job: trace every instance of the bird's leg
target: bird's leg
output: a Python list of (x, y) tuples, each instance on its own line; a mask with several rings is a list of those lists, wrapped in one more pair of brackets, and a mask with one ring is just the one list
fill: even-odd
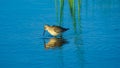
[(57, 36), (52, 36), (55, 38), (57, 38)]
[(46, 31), (44, 29), (43, 33), (43, 37)]
[(60, 36), (61, 39), (63, 37), (61, 33)]
[(50, 35), (48, 36), (52, 37), (54, 36)]

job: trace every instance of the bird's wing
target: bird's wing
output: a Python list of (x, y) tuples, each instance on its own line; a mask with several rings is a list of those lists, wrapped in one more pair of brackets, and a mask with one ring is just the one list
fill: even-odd
[(62, 31), (63, 30), (59, 27), (54, 27), (54, 31), (58, 33), (61, 33)]

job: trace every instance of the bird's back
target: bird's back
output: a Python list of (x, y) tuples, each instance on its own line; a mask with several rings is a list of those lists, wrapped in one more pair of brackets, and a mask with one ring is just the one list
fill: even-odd
[(55, 32), (59, 33), (64, 32), (70, 29), (68, 28), (64, 28), (60, 26), (51, 26), (53, 27)]

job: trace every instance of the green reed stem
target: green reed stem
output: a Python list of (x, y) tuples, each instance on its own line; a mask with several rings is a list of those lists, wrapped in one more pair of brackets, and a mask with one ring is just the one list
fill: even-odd
[(55, 0), (55, 4), (56, 16), (57, 19), (56, 20), (57, 24), (59, 22), (58, 11), (58, 0)]
[(64, 4), (64, 0), (60, 0), (60, 24), (59, 24), (61, 27), (63, 20), (63, 14)]
[(81, 7), (81, 0), (78, 0), (78, 21), (79, 33), (83, 32), (82, 31), (81, 19), (80, 15), (81, 9), (80, 11)]
[(75, 4), (74, 0), (68, 0), (70, 9), (71, 16), (73, 21), (73, 26), (76, 33), (76, 23), (75, 10)]
[(78, 21), (80, 21), (80, 12), (81, 4), (81, 0), (78, 0)]

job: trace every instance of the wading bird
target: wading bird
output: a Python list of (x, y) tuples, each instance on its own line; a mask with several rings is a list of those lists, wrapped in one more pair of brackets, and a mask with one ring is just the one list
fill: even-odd
[(68, 28), (64, 28), (60, 26), (58, 26), (52, 25), (54, 26), (45, 25), (44, 28), (43, 36), (45, 33), (45, 31), (48, 31), (51, 35), (55, 37), (59, 35), (68, 30), (70, 29)]

